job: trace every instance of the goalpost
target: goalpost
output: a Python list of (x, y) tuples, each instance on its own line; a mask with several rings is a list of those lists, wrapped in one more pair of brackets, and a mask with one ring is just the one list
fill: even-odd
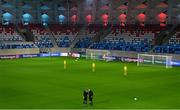
[(165, 66), (167, 68), (172, 68), (172, 56), (162, 55), (158, 55), (144, 54), (138, 54), (137, 59), (138, 59), (137, 62), (137, 66), (146, 65), (158, 65)]
[(86, 59), (90, 59), (101, 60), (109, 60), (108, 56), (110, 55), (110, 51), (106, 50), (99, 50), (87, 49), (86, 52)]

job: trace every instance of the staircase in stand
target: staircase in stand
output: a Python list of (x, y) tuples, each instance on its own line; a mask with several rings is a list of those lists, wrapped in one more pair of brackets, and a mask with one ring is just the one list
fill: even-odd
[(50, 30), (48, 26), (45, 26), (45, 28), (50, 36), (50, 38), (55, 48), (59, 47), (58, 46), (56, 40), (55, 42), (55, 37), (51, 30)]
[(37, 39), (37, 37), (33, 35), (33, 34), (30, 30), (28, 26), (24, 26), (23, 29), (19, 28), (19, 27), (17, 24), (15, 27), (16, 32), (20, 35), (22, 36), (23, 40), (23, 41), (30, 42), (35, 42)]
[(79, 40), (81, 38), (83, 38), (81, 37), (85, 35), (86, 27), (87, 26), (83, 26), (76, 36), (75, 37), (71, 44), (69, 48), (70, 48), (72, 51), (75, 45)]
[[(109, 33), (110, 35), (111, 29), (111, 27), (110, 26), (104, 27), (102, 26), (100, 31), (93, 37), (93, 42), (99, 42), (103, 40)], [(94, 44), (92, 44), (87, 48), (89, 48)]]
[(172, 25), (174, 26), (169, 26), (169, 28), (166, 28), (168, 29), (162, 31), (158, 34), (155, 36), (155, 41), (152, 48), (149, 52), (150, 53), (152, 53), (158, 44), (159, 45), (166, 45), (171, 37), (176, 33), (176, 30), (178, 26), (176, 25)]

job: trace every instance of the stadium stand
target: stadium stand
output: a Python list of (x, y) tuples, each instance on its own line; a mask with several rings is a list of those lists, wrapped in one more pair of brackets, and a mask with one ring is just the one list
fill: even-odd
[[(83, 31), (83, 35), (79, 35), (78, 39), (74, 46), (74, 48), (82, 48), (101, 49), (114, 50), (127, 51), (148, 52), (152, 49), (153, 46), (155, 46), (154, 52), (159, 53), (168, 53), (179, 54), (180, 52), (179, 47), (180, 49), (180, 33), (179, 31), (174, 34), (173, 37), (171, 37), (166, 45), (157, 45), (159, 46), (154, 45), (154, 42), (155, 36), (165, 29), (156, 25), (148, 25), (144, 27), (139, 27), (141, 26), (136, 27), (135, 25), (128, 25), (124, 27), (114, 26), (111, 27), (111, 31), (104, 39), (99, 41), (100, 42), (93, 42), (93, 37), (97, 35), (99, 33), (100, 29), (99, 25), (92, 25), (87, 27), (86, 28), (84, 33)], [(37, 38), (34, 43), (29, 44), (25, 43), (23, 45), (23, 39), (15, 30), (15, 26), (13, 25), (5, 26), (1, 25), (0, 28), (1, 35), (0, 36), (0, 41), (7, 42), (13, 41), (18, 43), (14, 44), (10, 44), (2, 43), (1, 42), (0, 49), (5, 49), (26, 48), (50, 48), (54, 47), (53, 42), (52, 44), (52, 39), (47, 29), (40, 24), (31, 24), (30, 26), (29, 24), (29, 29), (33, 34)], [(80, 31), (82, 27), (81, 26), (73, 27), (65, 26), (57, 24), (53, 24), (49, 26), (50, 30), (53, 34), (53, 38), (56, 42), (59, 48), (60, 47), (66, 47), (64, 48), (70, 47), (71, 43), (73, 42)], [(20, 28), (24, 28), (21, 25)]]
[(54, 38), (59, 48), (60, 47), (69, 47), (72, 42), (73, 41), (80, 30), (81, 27), (74, 27), (64, 26), (57, 24), (52, 24), (54, 25), (50, 25), (50, 29), (52, 32), (54, 36)]
[(10, 43), (0, 44), (0, 49), (17, 49), (30, 48), (37, 48), (37, 47), (34, 43), (30, 43), (18, 42), (16, 42), (12, 43), (14, 42)]
[(167, 53), (176, 54), (180, 54), (180, 31), (178, 31), (178, 33), (177, 31), (175, 35), (172, 35), (174, 36), (170, 38), (167, 44), (163, 45), (156, 46), (155, 50), (154, 51), (154, 52), (159, 53)]
[(13, 24), (7, 25), (2, 25), (1, 23), (0, 28), (0, 34), (1, 32), (0, 37), (0, 41), (1, 41), (0, 45), (0, 49), (15, 49), (30, 48), (36, 48), (36, 46), (32, 43), (25, 43), (22, 37), (16, 32), (15, 27)]
[(93, 41), (92, 42), (92, 37), (85, 37), (80, 39), (78, 39), (80, 40), (76, 43), (75, 48), (87, 48), (91, 45)]
[(156, 28), (156, 26), (154, 26), (155, 28), (152, 29), (148, 27), (144, 28), (139, 28), (139, 29), (132, 26), (128, 26), (124, 28), (120, 28), (116, 26), (114, 27), (112, 27), (111, 32), (106, 38), (99, 42), (94, 43), (91, 47), (93, 49), (103, 49), (114, 50), (129, 51), (146, 52), (150, 51), (153, 45), (154, 36), (160, 32), (159, 28)]
[(50, 34), (48, 32), (42, 25), (38, 24), (33, 24), (34, 25), (30, 25), (32, 26), (30, 27), (33, 34), (35, 34), (33, 35), (37, 37), (37, 41), (34, 43), (40, 48), (52, 48), (53, 46), (53, 44), (50, 38)]
[(3, 26), (1, 23), (0, 28), (0, 34), (1, 32), (0, 37), (0, 41), (22, 41), (23, 40), (21, 36), (15, 31), (14, 26), (13, 24), (7, 26)]

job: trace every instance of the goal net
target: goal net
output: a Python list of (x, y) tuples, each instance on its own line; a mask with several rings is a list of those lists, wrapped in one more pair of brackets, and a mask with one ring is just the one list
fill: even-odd
[(86, 52), (86, 59), (90, 59), (101, 60), (110, 60), (108, 56), (109, 56), (110, 52), (111, 51), (105, 50), (97, 50), (87, 49)]
[(138, 66), (142, 66), (145, 65), (143, 66), (154, 65), (165, 66), (167, 68), (171, 68), (172, 66), (172, 56), (162, 55), (158, 55), (144, 54), (138, 54), (138, 59), (137, 64)]

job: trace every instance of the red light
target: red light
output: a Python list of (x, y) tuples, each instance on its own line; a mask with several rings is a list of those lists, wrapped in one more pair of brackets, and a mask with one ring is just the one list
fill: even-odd
[(160, 22), (166, 22), (167, 16), (168, 15), (164, 13), (160, 13), (158, 16), (159, 23)]
[(126, 19), (127, 15), (125, 14), (121, 14), (121, 16), (120, 14), (118, 18), (121, 26), (125, 26)]
[(89, 25), (92, 21), (92, 15), (87, 15), (86, 17), (86, 21), (88, 24)]
[(72, 17), (71, 15), (71, 20), (74, 25), (77, 21), (77, 15), (73, 15)]
[(127, 18), (126, 14), (120, 14), (122, 15), (118, 15), (120, 16), (118, 17), (120, 22), (121, 22), (125, 23), (126, 21), (126, 16)]
[(108, 14), (104, 14), (101, 16), (104, 26), (107, 26), (109, 17)]
[(139, 22), (142, 22), (140, 23), (145, 22), (146, 18), (146, 15), (143, 13), (139, 13), (141, 14), (138, 14), (137, 18)]

